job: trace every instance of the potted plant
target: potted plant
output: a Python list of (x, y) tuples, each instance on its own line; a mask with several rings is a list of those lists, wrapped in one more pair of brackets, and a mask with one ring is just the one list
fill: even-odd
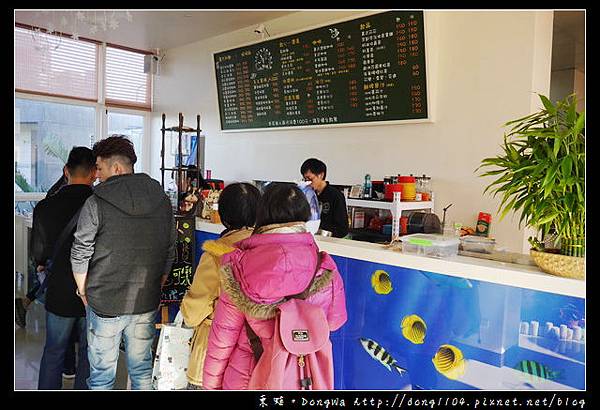
[(538, 112), (506, 123), (510, 127), (510, 132), (504, 135), (503, 153), (495, 157), (483, 159), (476, 171), (484, 167), (493, 167), (479, 176), (500, 176), (486, 187), (484, 193), (490, 190), (494, 195), (501, 194), (502, 200), (499, 208), (501, 220), (510, 211), (521, 212), (519, 227), (524, 224), (537, 230), (542, 240), (530, 236), (529, 241), (532, 245), (531, 256), (541, 269), (552, 274), (584, 279), (585, 231), (585, 138), (584, 131), (585, 113), (576, 111), (576, 95), (572, 94), (554, 105), (547, 97), (539, 94), (543, 107)]

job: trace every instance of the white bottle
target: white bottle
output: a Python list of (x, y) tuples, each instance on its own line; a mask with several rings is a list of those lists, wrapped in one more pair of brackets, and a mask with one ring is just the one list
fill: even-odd
[(566, 325), (562, 324), (561, 326), (560, 324), (560, 339), (562, 340), (566, 340), (567, 338), (567, 329), (568, 329)]
[(177, 195), (177, 191), (173, 180), (171, 180), (171, 181), (166, 192), (169, 199), (171, 203), (172, 209), (174, 213), (177, 213), (178, 205)]
[(531, 336), (537, 337), (538, 336), (539, 328), (539, 322), (537, 321), (532, 321), (530, 322)]
[(573, 329), (573, 340), (578, 341), (580, 341), (582, 338), (582, 333), (583, 335), (582, 328), (578, 326), (574, 326)]

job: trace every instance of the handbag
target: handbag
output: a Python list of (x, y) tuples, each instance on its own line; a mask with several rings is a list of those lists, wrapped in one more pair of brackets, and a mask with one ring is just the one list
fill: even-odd
[(187, 385), (187, 379), (186, 372), (188, 367), (192, 337), (195, 329), (183, 327), (183, 318), (180, 310), (173, 323), (162, 325), (153, 366), (152, 379), (152, 385), (154, 390), (173, 390), (186, 389)]

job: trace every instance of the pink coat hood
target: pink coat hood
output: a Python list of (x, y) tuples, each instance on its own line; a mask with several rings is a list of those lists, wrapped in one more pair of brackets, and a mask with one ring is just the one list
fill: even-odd
[[(315, 271), (318, 248), (311, 233), (272, 233), (254, 235), (236, 244), (238, 249), (222, 257), (222, 265), (230, 264), (235, 278), (244, 294), (256, 303), (273, 303), (286, 296), (296, 294), (304, 291), (310, 282)], [(324, 254), (321, 261), (321, 270), (338, 270), (330, 255)]]

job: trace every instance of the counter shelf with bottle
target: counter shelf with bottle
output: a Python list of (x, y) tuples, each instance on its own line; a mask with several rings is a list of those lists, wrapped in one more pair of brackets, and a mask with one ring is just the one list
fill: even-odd
[(371, 200), (346, 198), (346, 203), (350, 220), (349, 229), (350, 235), (352, 239), (378, 243), (389, 242), (395, 237), (399, 237), (401, 233), (400, 226), (394, 226), (395, 214), (399, 220), (401, 216), (406, 216), (412, 211), (419, 211), (434, 212), (434, 196), (432, 193), (430, 201), (401, 201), (401, 193), (395, 192), (394, 198), (391, 202), (380, 200)]

